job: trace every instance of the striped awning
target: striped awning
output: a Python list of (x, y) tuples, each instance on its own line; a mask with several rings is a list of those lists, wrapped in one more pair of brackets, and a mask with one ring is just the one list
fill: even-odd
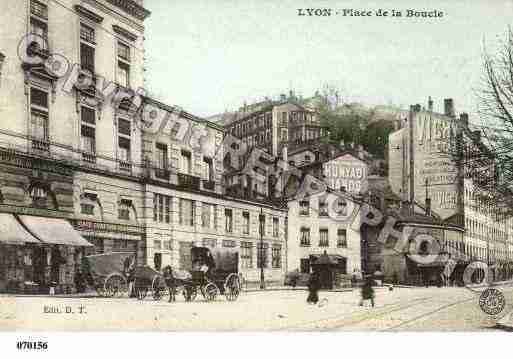
[(21, 215), (19, 216), (21, 221), (31, 233), (41, 241), (46, 244), (66, 245), (73, 246), (93, 246), (73, 228), (71, 224), (64, 219), (42, 217)]
[(41, 244), (41, 241), (40, 241), (29, 233), (14, 216), (13, 214), (5, 213), (0, 213), (0, 243), (5, 244), (23, 245), (26, 243), (34, 243)]

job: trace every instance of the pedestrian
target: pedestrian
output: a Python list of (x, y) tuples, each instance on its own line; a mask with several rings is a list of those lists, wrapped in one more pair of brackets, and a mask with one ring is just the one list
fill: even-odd
[(372, 286), (373, 285), (373, 281), (371, 277), (372, 276), (367, 276), (365, 279), (361, 289), (361, 300), (359, 304), (361, 306), (363, 306), (363, 302), (370, 299), (372, 307), (374, 307), (374, 290)]
[(135, 289), (134, 287), (136, 270), (135, 255), (131, 255), (125, 259), (124, 264), (124, 273), (127, 278), (128, 288), (128, 294), (130, 298), (136, 297)]
[(307, 303), (311, 304), (315, 304), (319, 301), (318, 292), (320, 288), (320, 279), (318, 274), (315, 270), (311, 275), (308, 282), (308, 286), (309, 294), (307, 298)]
[(76, 268), (74, 279), (76, 291), (78, 293), (84, 293), (85, 291), (84, 278), (81, 272), (80, 268)]

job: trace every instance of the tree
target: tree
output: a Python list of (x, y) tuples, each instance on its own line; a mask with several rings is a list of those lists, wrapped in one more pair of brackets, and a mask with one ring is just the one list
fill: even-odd
[[(513, 51), (513, 31), (509, 28), (505, 39), (500, 42), (498, 52), (491, 54), (485, 51), (483, 63), (483, 74), (482, 83), (478, 91), (478, 112), (481, 118), (479, 128), (483, 134), (483, 141), (489, 149), (493, 158), (495, 169), (493, 175), (481, 182), (481, 186), (488, 193), (493, 186), (493, 201), (511, 201), (511, 192), (513, 181)], [(475, 167), (482, 167), (483, 157), (489, 156), (480, 152), (466, 159), (466, 164)]]

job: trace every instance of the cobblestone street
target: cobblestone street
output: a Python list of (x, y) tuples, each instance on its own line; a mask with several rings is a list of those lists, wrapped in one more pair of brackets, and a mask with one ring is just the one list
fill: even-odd
[[(438, 331), (449, 330), (493, 330), (496, 323), (480, 310), (478, 303), (478, 295), (465, 288), (434, 288), (395, 288), (392, 292), (381, 288), (376, 290), (376, 307), (358, 306), (359, 292), (320, 292), (321, 303), (316, 306), (306, 304), (306, 290), (284, 290), (243, 293), (236, 302), (229, 302), (222, 296), (214, 302), (208, 303), (197, 297), (196, 302), (186, 303), (181, 295), (175, 303), (148, 299), (142, 301), (126, 298), (86, 298), (12, 297), (0, 296), (0, 329), (5, 330), (56, 330), (89, 331), (113, 330), (132, 331), (142, 330), (159, 331), (194, 331), (293, 330), (349, 330), (353, 331), (380, 330)], [(504, 293), (509, 307), (504, 311), (511, 312), (512, 291), (509, 287)], [(73, 312), (66, 314), (66, 307)]]

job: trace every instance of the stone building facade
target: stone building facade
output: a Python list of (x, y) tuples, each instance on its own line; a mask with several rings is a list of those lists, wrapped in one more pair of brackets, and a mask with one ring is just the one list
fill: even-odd
[[(508, 226), (510, 221), (507, 208), (487, 202), (486, 198), (495, 190), (485, 182), (492, 182), (497, 170), (493, 156), (481, 140), (479, 131), (473, 131), (469, 126), (468, 115), (463, 113), (456, 119), (452, 99), (444, 99), (444, 114), (433, 112), (433, 101), (429, 101), (427, 110), (422, 110), (420, 105), (412, 106), (409, 112), (405, 112), (401, 128), (389, 135), (389, 180), (392, 191), (404, 202), (409, 202), (413, 196), (415, 203), (427, 211), (430, 216), (437, 218), (440, 224), (459, 227), (464, 235), (454, 237), (453, 258), (458, 263), (460, 275), (470, 262), (479, 261), (487, 263), (490, 269), (490, 275), (495, 279), (505, 278), (511, 270), (512, 238)], [(461, 141), (461, 152), (457, 152), (457, 141)], [(414, 170), (410, 171), (412, 164)]]
[[(151, 108), (165, 113), (173, 112), (173, 108), (146, 97), (144, 91), (139, 91), (144, 85), (144, 20), (151, 14), (143, 6), (143, 1), (125, 0), (67, 0), (59, 2), (44, 0), (8, 0), (0, 17), (3, 24), (0, 37), (0, 111), (5, 119), (0, 126), (0, 226), (10, 232), (0, 235), (0, 266), (4, 277), (0, 278), (0, 291), (9, 290), (19, 291), (40, 290), (47, 293), (50, 282), (56, 282), (60, 291), (73, 291), (73, 274), (82, 255), (110, 252), (128, 252), (136, 254), (138, 264), (160, 267), (165, 264), (180, 265), (185, 252), (180, 252), (180, 242), (224, 246), (240, 254), (239, 269), (244, 264), (244, 273), (249, 281), (256, 278), (257, 245), (255, 235), (238, 236), (237, 224), (247, 210), (253, 222), (261, 208), (269, 226), (277, 218), (278, 236), (264, 235), (263, 259), (268, 257), (267, 280), (278, 281), (282, 278), (286, 256), (285, 225), (286, 212), (279, 208), (222, 196), (221, 177), (223, 172), (222, 154), (203, 148), (191, 148), (189, 139), (179, 142), (172, 139), (174, 128), (162, 128), (161, 133), (145, 127), (144, 109)], [(217, 147), (223, 139), (224, 130), (184, 111), (177, 111), (176, 122), (201, 125)], [(212, 214), (220, 224), (206, 236), (201, 226), (202, 203), (216, 206)], [(193, 225), (181, 228), (180, 209), (191, 208)], [(225, 234), (221, 229), (225, 213), (232, 213), (233, 234)], [(189, 207), (180, 207), (185, 200), (189, 200)]]
[(343, 280), (349, 278), (352, 274), (361, 272), (361, 266), (360, 203), (346, 193), (329, 191), (302, 198), (289, 201), (288, 238), (288, 270), (293, 271), (297, 270), (301, 273), (309, 273), (313, 270), (320, 270), (324, 287), (330, 288), (341, 285)]

